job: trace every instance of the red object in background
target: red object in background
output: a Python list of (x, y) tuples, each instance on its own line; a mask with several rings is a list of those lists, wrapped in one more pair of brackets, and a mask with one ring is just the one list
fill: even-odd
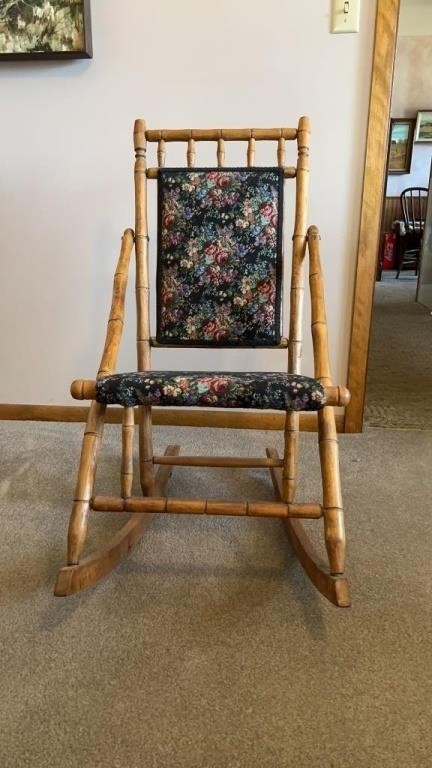
[(396, 234), (391, 232), (392, 233), (385, 233), (383, 239), (382, 258), (381, 265), (383, 270), (388, 270), (395, 269), (396, 253)]

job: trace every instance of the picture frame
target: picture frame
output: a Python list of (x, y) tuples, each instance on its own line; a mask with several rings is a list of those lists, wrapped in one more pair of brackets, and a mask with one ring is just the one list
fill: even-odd
[(432, 110), (422, 110), (417, 113), (414, 141), (418, 143), (423, 143), (432, 142)]
[(90, 0), (1, 0), (0, 5), (0, 62), (5, 61), (57, 60), (93, 58), (92, 44)]
[(388, 158), (388, 174), (410, 174), (413, 146), (414, 136), (416, 124), (416, 118), (391, 118), (390, 123), (389, 139)]

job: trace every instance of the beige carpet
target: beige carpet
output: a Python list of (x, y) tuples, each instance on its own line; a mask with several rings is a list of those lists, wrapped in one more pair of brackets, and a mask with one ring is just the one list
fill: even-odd
[(399, 279), (394, 278), (395, 273), (383, 273), (383, 281), (376, 283), (373, 313), (366, 395), (365, 422), (371, 426), (393, 428), (432, 429), (432, 318), (430, 310), (415, 302), (417, 281), (412, 271), (403, 271)]
[[(370, 430), (362, 436), (341, 437), (353, 607), (347, 610), (334, 608), (313, 591), (290, 550), (282, 525), (278, 521), (162, 516), (154, 520), (144, 539), (121, 568), (93, 590), (68, 599), (54, 599), (52, 592), (57, 567), (64, 562), (64, 545), (82, 425), (1, 423), (0, 435), (2, 462), (0, 487), (2, 534), (0, 542), (1, 645), (0, 764), (2, 768), (282, 768), (430, 768), (432, 749), (432, 625), (431, 490), (432, 441), (430, 432)], [(272, 433), (164, 429), (156, 430), (159, 446), (179, 440), (190, 451), (257, 452), (282, 437)], [(238, 496), (245, 491), (255, 498), (271, 493), (270, 481), (263, 471), (201, 471), (198, 479), (207, 495)], [(318, 499), (315, 435), (303, 435), (305, 469), (298, 498)], [(103, 490), (115, 489), (118, 427), (108, 427), (98, 486)], [(190, 470), (177, 470), (170, 484), (174, 493), (194, 494), (199, 484)], [(99, 514), (92, 543), (103, 535)], [(120, 522), (104, 516), (109, 528)]]

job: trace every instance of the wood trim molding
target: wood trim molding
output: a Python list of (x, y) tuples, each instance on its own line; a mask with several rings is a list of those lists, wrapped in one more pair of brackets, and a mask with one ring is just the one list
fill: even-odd
[[(220, 410), (168, 409), (152, 408), (152, 425), (204, 427), (270, 430), (284, 430), (284, 414), (275, 412), (244, 412)], [(0, 404), (0, 420), (20, 420), (66, 422), (85, 422), (88, 414), (88, 406), (63, 406), (19, 404)], [(315, 413), (302, 413), (300, 417), (300, 430), (305, 431), (317, 431), (317, 418)], [(105, 422), (120, 424), (122, 420), (122, 408), (113, 407), (107, 409)], [(344, 419), (343, 414), (336, 414), (337, 430), (343, 432)]]
[(380, 225), (386, 166), (389, 120), (399, 13), (399, 0), (377, 0), (377, 10), (368, 127), (357, 264), (347, 385), (351, 392), (351, 401), (345, 412), (345, 432), (358, 432), (362, 431), (370, 334), (376, 266), (380, 235)]

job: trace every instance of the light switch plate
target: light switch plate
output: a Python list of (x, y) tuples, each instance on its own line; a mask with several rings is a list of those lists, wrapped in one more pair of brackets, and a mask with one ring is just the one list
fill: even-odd
[(332, 33), (353, 33), (359, 31), (360, 9), (360, 0), (332, 0), (332, 12), (331, 29)]

